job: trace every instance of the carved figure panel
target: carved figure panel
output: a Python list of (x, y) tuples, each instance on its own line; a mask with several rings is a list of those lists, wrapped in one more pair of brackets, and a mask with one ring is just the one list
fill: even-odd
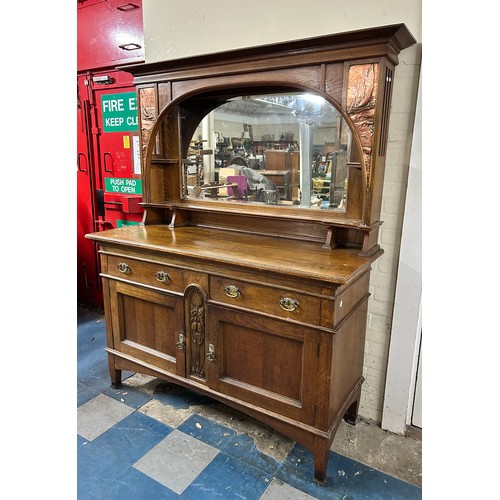
[(188, 351), (188, 374), (205, 379), (205, 344), (206, 312), (206, 294), (202, 288), (196, 285), (191, 285), (186, 289), (185, 296), (185, 317), (187, 333)]

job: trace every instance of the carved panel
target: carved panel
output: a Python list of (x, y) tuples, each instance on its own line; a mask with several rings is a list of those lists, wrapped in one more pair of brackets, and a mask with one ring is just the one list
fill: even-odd
[(187, 337), (188, 369), (188, 375), (192, 375), (201, 378), (205, 378), (205, 347), (206, 309), (206, 293), (202, 288), (197, 285), (190, 285), (185, 292), (185, 317)]

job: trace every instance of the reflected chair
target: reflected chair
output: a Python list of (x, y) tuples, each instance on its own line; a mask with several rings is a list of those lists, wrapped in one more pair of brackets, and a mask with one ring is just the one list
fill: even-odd
[(227, 189), (228, 195), (237, 198), (247, 198), (248, 192), (248, 188), (247, 177), (244, 175), (231, 175), (227, 177), (227, 182), (231, 184), (237, 184), (237, 186), (228, 186)]

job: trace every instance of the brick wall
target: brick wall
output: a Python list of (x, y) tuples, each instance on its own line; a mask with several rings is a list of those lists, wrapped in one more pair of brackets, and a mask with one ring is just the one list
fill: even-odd
[(416, 98), (420, 68), (421, 51), (420, 44), (407, 49), (400, 54), (400, 63), (396, 68), (389, 131), (381, 218), (384, 222), (380, 231), (379, 243), (386, 253), (373, 264), (370, 288), (371, 295), (368, 310), (364, 371), (365, 379), (359, 411), (360, 415), (380, 423), (382, 419), (383, 399), (392, 320), (402, 226), (404, 211)]

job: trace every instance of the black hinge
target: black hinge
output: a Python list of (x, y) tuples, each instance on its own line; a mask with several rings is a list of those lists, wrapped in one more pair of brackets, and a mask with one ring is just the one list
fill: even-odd
[(104, 217), (105, 215), (104, 191), (103, 189), (102, 189), (98, 189), (96, 190), (97, 208), (97, 212), (99, 216)]

